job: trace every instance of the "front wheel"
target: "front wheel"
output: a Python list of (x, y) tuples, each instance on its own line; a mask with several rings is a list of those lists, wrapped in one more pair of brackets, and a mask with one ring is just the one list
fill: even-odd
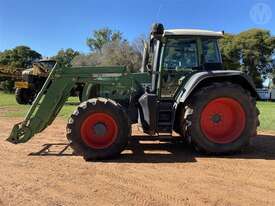
[(226, 153), (239, 151), (249, 144), (250, 138), (256, 134), (256, 130), (259, 123), (258, 118), (259, 111), (256, 107), (256, 103), (248, 91), (244, 90), (241, 86), (226, 82), (228, 83), (214, 83), (210, 86), (205, 87), (201, 89), (193, 95), (187, 108), (186, 123), (187, 121), (187, 135), (189, 135), (191, 141), (199, 151), (203, 151), (209, 153)]
[(15, 92), (15, 97), (18, 104), (26, 105), (28, 104), (32, 104), (32, 101), (33, 103), (35, 97), (35, 93), (32, 89), (18, 88), (17, 88)]
[(102, 98), (94, 98), (96, 99), (91, 99), (80, 104), (76, 111), (72, 114), (67, 126), (67, 139), (71, 142), (71, 146), (76, 153), (83, 156), (87, 160), (105, 159), (114, 157), (121, 153), (126, 146), (128, 142), (128, 138), (130, 133), (130, 127), (127, 115), (122, 106), (117, 103), (113, 101)]

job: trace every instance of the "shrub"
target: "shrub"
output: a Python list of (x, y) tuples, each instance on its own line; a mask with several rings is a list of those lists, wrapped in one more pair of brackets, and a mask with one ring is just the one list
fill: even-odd
[(14, 92), (14, 81), (12, 80), (7, 80), (0, 82), (0, 88), (6, 93), (10, 93)]

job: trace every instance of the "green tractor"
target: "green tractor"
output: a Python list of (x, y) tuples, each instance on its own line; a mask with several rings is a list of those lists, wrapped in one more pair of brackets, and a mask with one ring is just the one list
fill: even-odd
[(257, 94), (253, 83), (249, 76), (239, 71), (223, 70), (221, 55), (218, 46), (218, 39), (223, 37), (223, 32), (216, 32), (201, 30), (189, 30), (185, 29), (165, 30), (162, 24), (154, 24), (151, 34), (150, 45), (145, 45), (141, 73), (129, 73), (125, 67), (82, 67), (62, 68), (55, 65), (29, 111), (24, 121), (15, 125), (8, 140), (13, 143), (24, 143), (51, 124), (70, 95), (70, 91), (76, 84), (83, 83), (82, 102), (69, 118), (67, 126), (67, 137), (74, 152), (81, 155), (86, 159), (102, 159), (113, 158), (122, 152), (126, 146), (131, 135), (131, 125), (138, 123), (144, 132), (155, 137), (170, 134), (175, 130), (181, 137), (186, 139), (200, 151), (213, 154), (222, 154), (240, 151), (249, 144), (251, 137), (255, 136), (259, 122), (258, 117), (259, 113), (255, 101)]

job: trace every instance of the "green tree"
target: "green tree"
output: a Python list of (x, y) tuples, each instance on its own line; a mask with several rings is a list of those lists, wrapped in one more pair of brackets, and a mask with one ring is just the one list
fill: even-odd
[(13, 68), (27, 68), (31, 66), (34, 61), (42, 58), (42, 55), (26, 46), (18, 46), (13, 49), (7, 50), (6, 50), (0, 54), (0, 65), (4, 65), (9, 66)]
[(221, 51), (224, 68), (228, 70), (231, 69), (235, 70), (239, 70), (241, 66), (240, 63), (240, 48), (238, 48), (236, 41), (236, 36), (234, 35), (229, 34), (225, 34), (223, 38), (219, 40), (219, 46)]
[(124, 40), (121, 32), (117, 31), (116, 32), (108, 28), (103, 28), (93, 32), (92, 37), (87, 39), (87, 44), (92, 52), (89, 54), (81, 54), (75, 57), (72, 64), (76, 66), (84, 66), (88, 65), (95, 66), (109, 66), (113, 65), (122, 66), (126, 66), (129, 71), (136, 71), (140, 68), (142, 56), (143, 49), (141, 49), (141, 44), (143, 47), (143, 41), (144, 37), (142, 36), (137, 39), (131, 44), (125, 39)]
[(100, 62), (101, 56), (101, 54), (97, 52), (92, 52), (94, 53), (84, 54), (82, 53), (74, 58), (72, 61), (72, 65), (75, 66), (99, 66), (101, 61)]
[(240, 33), (236, 38), (236, 43), (240, 52), (240, 57), (242, 64), (242, 70), (246, 70), (253, 79), (257, 87), (262, 87), (262, 79), (261, 75), (265, 74), (266, 69), (270, 64), (272, 60), (272, 54), (274, 50), (274, 39), (271, 35), (269, 31), (260, 29), (251, 29)]
[(14, 81), (9, 79), (4, 79), (4, 80), (0, 82), (0, 88), (3, 89), (4, 92), (8, 93), (12, 93), (14, 90)]
[(52, 57), (52, 59), (56, 60), (60, 66), (65, 67), (71, 67), (72, 65), (72, 60), (81, 53), (77, 52), (79, 51), (74, 51), (73, 49), (69, 48), (65, 50), (63, 49), (59, 50), (56, 56)]
[(102, 47), (101, 52), (97, 51), (86, 55), (84, 54), (80, 54), (79, 56), (75, 57), (73, 61), (73, 65), (78, 66), (85, 66), (89, 65), (94, 66), (123, 66), (127, 67), (128, 70), (132, 72), (134, 71), (138, 71), (140, 69), (142, 60), (142, 56), (140, 52), (126, 41), (113, 41), (108, 43), (107, 43)]
[(102, 54), (100, 60), (100, 65), (112, 65), (125, 66), (130, 72), (134, 72), (139, 70), (141, 68), (142, 58), (142, 54), (138, 51), (134, 49), (132, 45), (131, 45), (126, 41), (113, 41), (103, 46), (102, 50)]
[(92, 36), (87, 39), (87, 42), (86, 42), (91, 51), (94, 51), (101, 52), (103, 46), (108, 43), (110, 42), (117, 41), (121, 41), (122, 39), (122, 33), (118, 31), (115, 32), (108, 28), (101, 28), (103, 29), (95, 30), (92, 34)]

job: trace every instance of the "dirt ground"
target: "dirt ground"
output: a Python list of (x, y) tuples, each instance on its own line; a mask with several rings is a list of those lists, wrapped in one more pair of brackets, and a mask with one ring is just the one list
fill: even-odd
[(128, 148), (118, 159), (105, 162), (85, 162), (80, 156), (74, 156), (67, 143), (65, 136), (65, 121), (59, 118), (46, 131), (36, 136), (29, 143), (18, 145), (13, 145), (5, 141), (13, 124), (20, 119), (0, 117), (0, 205), (26, 205), (30, 206), (37, 205), (59, 206), (64, 205), (175, 205), (275, 205), (275, 133), (261, 133), (258, 137), (253, 138), (251, 146), (244, 153), (232, 156), (220, 157), (208, 157), (199, 155), (184, 143), (174, 142), (164, 140), (160, 141), (150, 141), (150, 138), (135, 131), (135, 136), (132, 137)]

